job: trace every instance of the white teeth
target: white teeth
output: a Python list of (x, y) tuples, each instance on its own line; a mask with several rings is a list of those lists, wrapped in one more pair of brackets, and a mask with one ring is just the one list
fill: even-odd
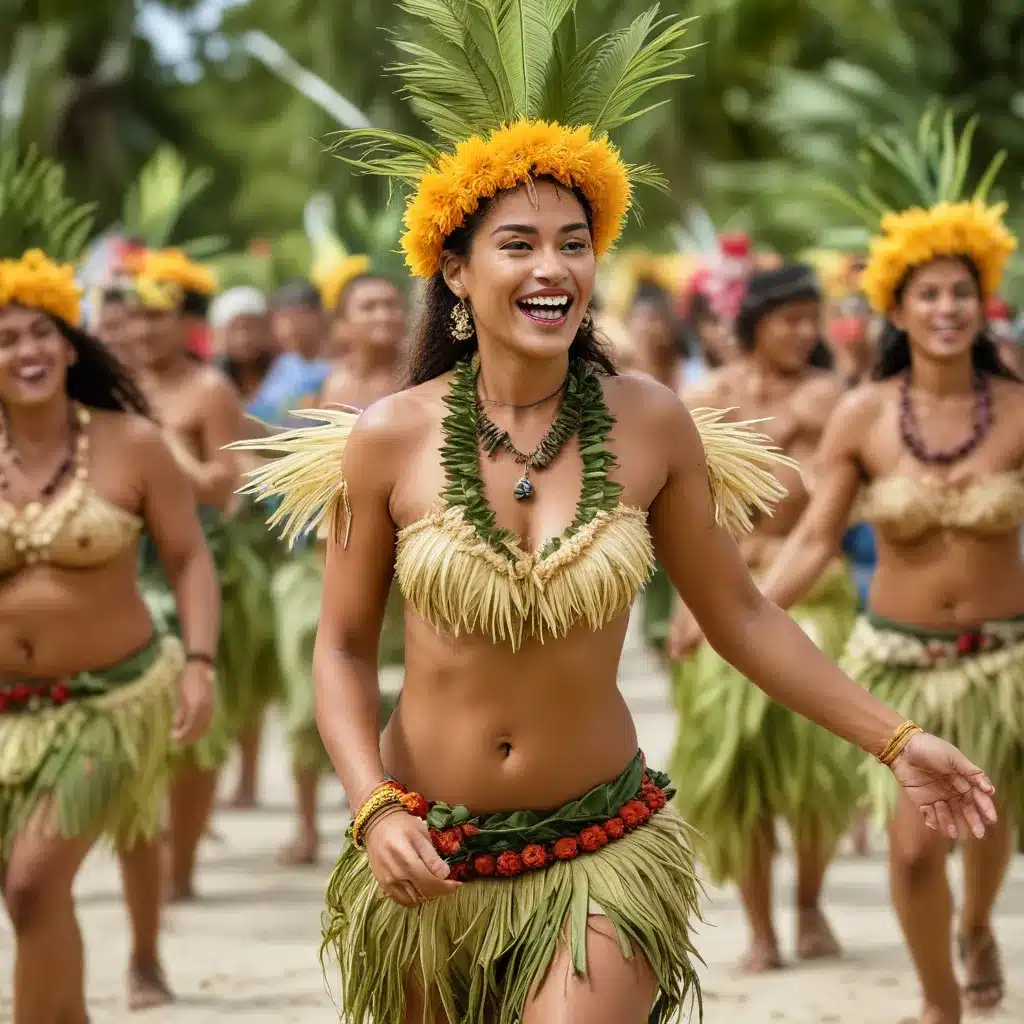
[(539, 307), (544, 307), (567, 306), (570, 302), (570, 297), (565, 294), (560, 296), (539, 296), (531, 297), (521, 300), (524, 305)]

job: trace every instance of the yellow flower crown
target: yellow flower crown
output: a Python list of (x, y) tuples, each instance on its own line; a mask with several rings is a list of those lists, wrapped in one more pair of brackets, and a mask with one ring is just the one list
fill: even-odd
[(481, 201), (522, 185), (536, 177), (551, 177), (566, 187), (579, 189), (591, 207), (593, 245), (598, 256), (604, 255), (618, 238), (631, 203), (631, 188), (627, 170), (616, 148), (604, 138), (594, 138), (588, 125), (569, 129), (556, 122), (524, 119), (490, 133), (489, 137), (474, 136), (459, 143), (452, 154), (442, 154), (435, 166), (424, 172), (407, 208), (402, 243), (409, 268), (416, 277), (429, 278), (439, 271), (444, 242), (477, 209)]
[(81, 301), (82, 291), (75, 280), (72, 264), (59, 264), (50, 260), (40, 249), (30, 249), (19, 260), (0, 260), (0, 307), (14, 303), (51, 314), (77, 327), (81, 318)]
[(314, 282), (319, 290), (324, 308), (328, 310), (334, 310), (348, 284), (354, 279), (370, 270), (371, 262), (367, 255), (352, 255), (338, 258), (313, 274)]
[(881, 220), (882, 236), (872, 239), (869, 259), (860, 279), (860, 285), (873, 308), (880, 313), (888, 313), (894, 302), (897, 289), (910, 269), (942, 256), (957, 256), (969, 258), (979, 270), (983, 297), (988, 298), (997, 293), (1007, 261), (1017, 247), (1017, 241), (1001, 220), (1006, 204), (987, 206), (978, 200), (953, 203), (941, 202), (929, 209), (917, 207), (898, 213), (889, 213)]
[(127, 269), (135, 276), (135, 285), (140, 301), (149, 308), (168, 309), (173, 308), (183, 300), (185, 292), (193, 292), (202, 295), (209, 295), (216, 291), (217, 284), (215, 276), (206, 268), (192, 261), (179, 249), (145, 250), (130, 257), (127, 262)]

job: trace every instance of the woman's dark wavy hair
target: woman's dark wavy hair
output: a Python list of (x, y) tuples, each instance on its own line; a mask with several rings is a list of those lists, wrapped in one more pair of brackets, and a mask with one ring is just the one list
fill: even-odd
[[(900, 330), (887, 318), (879, 335), (876, 358), (872, 371), (873, 380), (882, 380), (897, 376), (910, 368), (912, 360), (909, 339), (906, 332)], [(1001, 359), (997, 348), (984, 326), (972, 345), (971, 354), (972, 363), (976, 372), (1013, 380), (1021, 380)], [(969, 272), (981, 295), (981, 280), (979, 271), (973, 260), (964, 256), (957, 256)], [(895, 290), (894, 297), (896, 303), (901, 302), (907, 286), (919, 267), (911, 267)]]
[(67, 370), (66, 391), (70, 398), (92, 408), (137, 414), (154, 420), (150, 405), (130, 370), (98, 339), (58, 317), (51, 316), (59, 331), (74, 349), (77, 359)]
[[(453, 339), (450, 333), (450, 316), (458, 301), (445, 282), (442, 272), (437, 272), (426, 284), (422, 298), (421, 309), (413, 330), (409, 353), (406, 386), (414, 386), (440, 377), (474, 352), (477, 346), (476, 335), (464, 342)], [(579, 357), (593, 364), (607, 374), (614, 375), (616, 371), (613, 361), (591, 321), (578, 330), (569, 350), (570, 357)], [(466, 256), (479, 225), (498, 197), (482, 200), (474, 212), (445, 240), (444, 251), (458, 257)], [(579, 190), (571, 189), (572, 193), (582, 206), (588, 225), (592, 225), (592, 212), (588, 202)], [(538, 176), (535, 180), (550, 180), (560, 188), (565, 188), (550, 178)]]

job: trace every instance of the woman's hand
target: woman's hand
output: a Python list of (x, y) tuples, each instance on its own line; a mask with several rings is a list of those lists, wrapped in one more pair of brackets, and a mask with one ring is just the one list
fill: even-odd
[(424, 901), (452, 894), (463, 884), (448, 879), (450, 869), (437, 853), (430, 840), (426, 823), (421, 819), (402, 811), (391, 813), (385, 812), (379, 820), (371, 822), (364, 840), (372, 873), (385, 894), (400, 905), (412, 909)]
[(665, 651), (668, 658), (675, 661), (681, 660), (694, 651), (703, 639), (703, 633), (697, 621), (686, 605), (678, 601), (666, 636)]
[(191, 662), (186, 664), (179, 683), (179, 699), (172, 730), (172, 740), (179, 745), (197, 742), (206, 734), (212, 722), (214, 710), (214, 670), (204, 663)]
[(957, 748), (933, 735), (920, 733), (913, 736), (890, 767), (903, 790), (922, 813), (928, 827), (945, 832), (954, 840), (971, 833), (979, 839), (985, 835), (987, 825), (994, 825), (998, 815), (993, 801), (994, 787), (983, 771), (964, 757)]

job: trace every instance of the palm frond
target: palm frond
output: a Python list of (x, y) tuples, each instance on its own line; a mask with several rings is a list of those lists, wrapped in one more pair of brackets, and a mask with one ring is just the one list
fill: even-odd
[(213, 172), (208, 168), (189, 169), (183, 157), (171, 145), (158, 148), (140, 171), (138, 177), (126, 193), (122, 212), (121, 227), (125, 234), (153, 249), (165, 248), (178, 241), (178, 248), (191, 249), (199, 241), (199, 249), (209, 255), (222, 250), (226, 243), (221, 241), (221, 249), (213, 249), (213, 239), (186, 241), (176, 240), (175, 233), (183, 213), (213, 182)]
[(17, 259), (28, 249), (41, 248), (52, 260), (73, 261), (80, 255), (92, 227), (94, 204), (79, 205), (64, 192), (65, 178), (63, 169), (55, 163), (41, 156), (33, 146), (22, 157), (13, 146), (5, 146), (0, 152), (0, 255)]
[(671, 16), (658, 19), (659, 7), (655, 5), (639, 16), (626, 28), (602, 37), (578, 55), (569, 73), (571, 86), (566, 90), (573, 102), (568, 116), (569, 123), (589, 123), (596, 132), (608, 132), (653, 108), (637, 109), (640, 98), (659, 85), (685, 78), (685, 74), (668, 70), (677, 66), (690, 48), (679, 45), (693, 19), (682, 19)]

